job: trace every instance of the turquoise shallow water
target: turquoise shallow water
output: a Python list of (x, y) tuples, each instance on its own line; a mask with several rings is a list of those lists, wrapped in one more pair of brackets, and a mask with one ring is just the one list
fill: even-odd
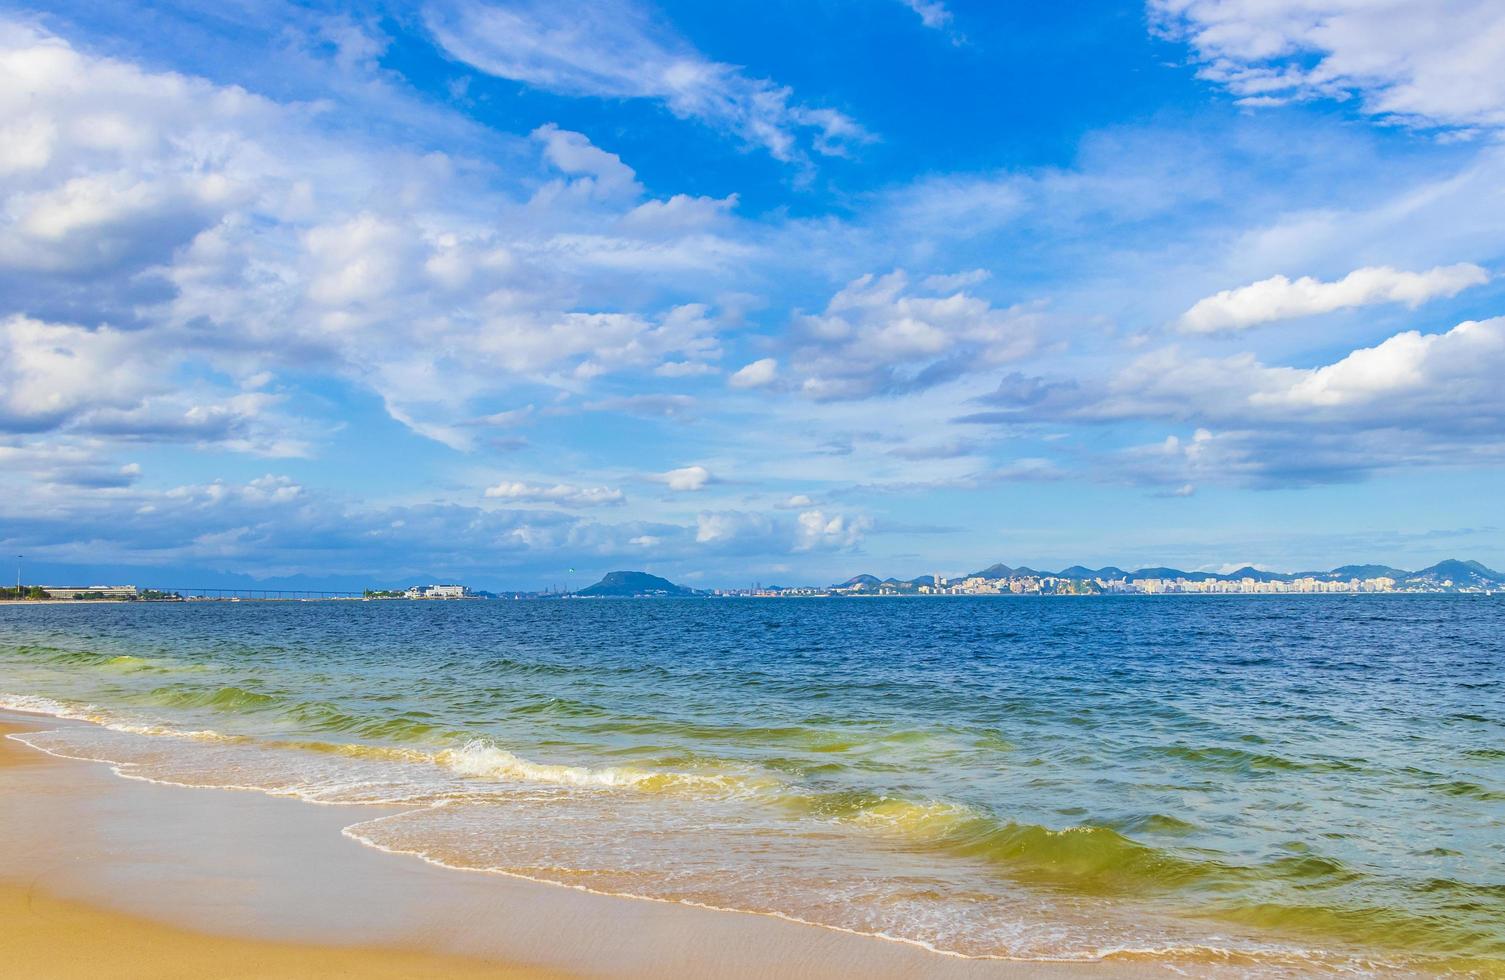
[(777, 914), (975, 956), (1046, 958), (1149, 957), (1241, 972), (1505, 969), (1505, 601), (1465, 596), (887, 599), (883, 600), (270, 603), (0, 607), (0, 703), (94, 721), (27, 739), (56, 754), (113, 761), (123, 775), (193, 785), (246, 787), (325, 803), (392, 802), (391, 815), (346, 830), (357, 841), (458, 867), (490, 869), (610, 892)]

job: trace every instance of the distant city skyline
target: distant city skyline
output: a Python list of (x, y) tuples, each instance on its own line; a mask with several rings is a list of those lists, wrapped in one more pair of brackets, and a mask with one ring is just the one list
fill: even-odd
[(27, 582), (299, 586), (332, 590), (456, 581), (491, 590), (580, 586), (613, 569), (643, 569), (697, 588), (838, 581), (856, 572), (960, 575), (983, 563), (1299, 571), (1368, 561), (1415, 569), (1454, 557), (1505, 568), (1505, 50), (1505, 7), (1238, 0), (1094, 1), (1062, 7), (884, 0), (703, 5), (685, 0), (432, 0), (416, 5), (246, 0), (204, 16), (178, 5), (12, 4), (0, 20), (0, 547), (24, 556)]

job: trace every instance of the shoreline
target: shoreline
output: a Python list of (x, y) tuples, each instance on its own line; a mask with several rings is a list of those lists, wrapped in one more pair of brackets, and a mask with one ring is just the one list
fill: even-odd
[[(606, 895), (510, 875), (459, 871), (363, 845), (342, 831), (354, 823), (406, 809), (392, 806), (324, 806), (244, 791), (179, 787), (119, 777), (105, 764), (56, 757), (7, 736), (0, 741), (0, 907), (7, 923), (0, 953), (31, 956), (29, 976), (83, 977), (97, 944), (60, 936), (108, 935), (144, 951), (139, 974), (125, 961), (107, 960), (114, 976), (162, 976), (160, 950), (187, 968), (201, 957), (231, 956), (247, 970), (219, 976), (372, 976), (621, 977), (758, 977), (973, 978), (1165, 976), (1169, 971), (1152, 962), (1067, 962), (966, 959), (904, 943), (763, 915)], [(0, 736), (88, 723), (3, 709), (0, 713)], [(17, 914), (22, 892), (49, 911), (38, 920)], [(49, 924), (70, 923), (71, 932), (48, 931)]]

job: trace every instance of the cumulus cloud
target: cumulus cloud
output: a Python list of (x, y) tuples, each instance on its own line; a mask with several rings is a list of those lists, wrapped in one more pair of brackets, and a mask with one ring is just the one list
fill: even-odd
[(1250, 394), (1250, 405), (1271, 410), (1316, 410), (1335, 413), (1369, 411), (1399, 419), (1431, 416), (1432, 421), (1468, 406), (1476, 419), (1485, 414), (1505, 419), (1505, 398), (1501, 397), (1499, 379), (1505, 376), (1505, 316), (1488, 320), (1464, 322), (1444, 333), (1426, 334), (1414, 330), (1396, 334), (1375, 346), (1359, 349), (1329, 365), (1303, 371), (1264, 372), (1264, 384)]
[(695, 541), (701, 545), (712, 545), (729, 549), (760, 552), (797, 552), (850, 550), (858, 545), (873, 526), (872, 520), (864, 515), (852, 516), (809, 509), (793, 517), (738, 511), (701, 512), (697, 517)]
[(566, 484), (538, 484), (521, 481), (505, 481), (485, 489), (484, 497), (510, 503), (551, 503), (566, 507), (614, 506), (625, 503), (626, 497), (620, 490), (606, 487), (583, 487)]
[(734, 388), (754, 388), (767, 386), (776, 380), (778, 372), (778, 361), (774, 358), (763, 358), (748, 364), (731, 375), (727, 382)]
[(1455, 296), (1464, 289), (1487, 282), (1490, 274), (1477, 265), (1462, 263), (1418, 272), (1401, 271), (1387, 266), (1358, 268), (1338, 281), (1324, 282), (1308, 276), (1292, 280), (1281, 274), (1246, 286), (1223, 291), (1198, 301), (1176, 321), (1181, 330), (1197, 334), (1242, 329), (1269, 322), (1381, 303), (1404, 303), (1412, 309), (1433, 298)]
[(840, 514), (832, 514), (819, 510), (810, 510), (798, 514), (795, 551), (808, 551), (820, 549), (848, 549), (858, 544), (873, 525), (872, 520), (864, 516), (853, 518)]
[(14, 314), (0, 321), (0, 432), (23, 433), (55, 432), (148, 441), (187, 441), (274, 456), (304, 455), (307, 446), (294, 435), (298, 424), (277, 413), (280, 396), (266, 392), (182, 381), (175, 374), (183, 359), (181, 351), (161, 349), (153, 335), (103, 326), (93, 330)]
[(1151, 14), (1164, 34), (1187, 41), (1201, 64), (1202, 76), (1225, 86), (1244, 103), (1256, 105), (1317, 98), (1342, 99), (1357, 95), (1365, 113), (1419, 126), (1493, 128), (1505, 125), (1505, 8), (1492, 0), (1392, 0), (1381, 4), (1344, 0), (1148, 0)]
[(727, 132), (786, 161), (803, 158), (805, 144), (820, 154), (839, 155), (872, 137), (849, 116), (828, 108), (810, 107), (795, 101), (791, 89), (704, 56), (633, 0), (614, 0), (586, 5), (562, 5), (545, 0), (487, 3), (476, 0), (437, 0), (425, 7), (424, 22), (448, 55), (486, 73), (565, 95), (649, 99), (660, 103), (677, 117), (695, 120)]
[(7, 444), (0, 441), (0, 471), (18, 477), (32, 480), (44, 486), (74, 488), (96, 491), (114, 491), (133, 486), (142, 476), (142, 467), (136, 463), (121, 464), (104, 456), (94, 448), (51, 442), (38, 442)]
[(106, 327), (92, 331), (75, 325), (50, 323), (14, 314), (0, 322), (0, 378), (5, 379), (0, 391), (4, 422), (10, 430), (37, 431), (62, 425), (83, 413), (102, 408), (129, 409), (140, 405), (154, 389), (150, 355), (137, 337)]
[(1505, 370), (1505, 317), (1467, 322), (1441, 333), (1401, 332), (1371, 347), (1360, 348), (1329, 364), (1306, 369), (1266, 365), (1248, 353), (1225, 358), (1190, 357), (1173, 347), (1138, 357), (1110, 381), (1102, 398), (1083, 402), (1078, 412), (1099, 417), (1148, 415), (1172, 418), (1202, 418), (1232, 425), (1253, 422), (1340, 423), (1357, 428), (1458, 429), (1505, 422), (1505, 399), (1497, 380)]
[(1291, 485), (1350, 480), (1384, 468), (1475, 464), (1498, 465), (1505, 457), (1505, 395), (1497, 380), (1505, 375), (1505, 318), (1464, 322), (1445, 332), (1405, 331), (1325, 365), (1309, 368), (1270, 366), (1247, 354), (1226, 358), (1192, 358), (1173, 348), (1144, 355), (1111, 379), (1101, 399), (1083, 399), (1067, 413), (1077, 418), (1154, 418), (1202, 423), (1191, 439), (1171, 439), (1138, 455), (1164, 470), (1167, 458), (1176, 462), (1166, 480)]
[(671, 470), (658, 475), (654, 479), (667, 485), (670, 490), (680, 492), (693, 492), (701, 490), (714, 481), (714, 478), (708, 469), (700, 465), (693, 465)]
[[(15, 494), (15, 505), (7, 510), (6, 537), (35, 561), (97, 565), (120, 562), (140, 566), (232, 567), (259, 575), (355, 576), (372, 584), (440, 574), (463, 578), (503, 575), (526, 582), (557, 571), (563, 563), (605, 569), (650, 558), (657, 567), (682, 569), (675, 575), (710, 567), (745, 570), (747, 559), (820, 551), (835, 552), (855, 546), (871, 522), (863, 516), (825, 514), (819, 520), (736, 512), (703, 513), (686, 523), (629, 520), (614, 524), (548, 506), (476, 507), (437, 503), (391, 507), (354, 506), (279, 473), (244, 482), (218, 480), (157, 489), (120, 479), (105, 487), (88, 481), (53, 484), (47, 494)], [(0, 445), (0, 490), (13, 491), (16, 463), (39, 467), (72, 463), (51, 449), (31, 451)]]
[[(220, 442), (257, 443), (242, 431), (251, 415), (265, 416), (276, 395), (248, 391), (237, 401), (206, 390), (180, 406), (161, 389), (169, 372), (245, 377), (279, 366), (329, 374), (376, 392), (391, 416), (419, 433), (463, 450), (474, 444), (481, 407), (523, 384), (577, 390), (597, 377), (712, 362), (720, 355), (716, 321), (704, 303), (620, 312), (617, 275), (642, 284), (748, 254), (689, 213), (697, 203), (661, 202), (679, 220), (626, 220), (650, 204), (630, 167), (580, 134), (547, 125), (536, 130), (503, 174), (442, 153), (365, 141), (330, 131), (317, 106), (283, 104), (231, 87), (87, 54), (32, 26), (0, 22), (0, 117), (19, 142), (0, 163), (0, 311), (11, 338), (45, 329), (13, 315), (66, 306), (71, 312), (11, 373), (8, 424), (44, 428), (84, 415), (90, 405), (113, 412), (117, 429), (139, 414), (143, 430), (199, 441), (218, 425)], [(600, 291), (600, 308), (581, 301), (588, 290)], [(95, 379), (83, 388), (67, 380), (69, 372)]]
[(531, 134), (544, 145), (546, 159), (560, 171), (578, 178), (576, 187), (590, 196), (610, 197), (623, 196), (636, 196), (642, 189), (632, 168), (623, 163), (619, 156), (596, 147), (582, 134), (564, 130), (551, 123), (538, 128)]
[(1032, 353), (1038, 346), (1039, 313), (1023, 308), (1001, 309), (960, 289), (947, 295), (928, 295), (912, 289), (907, 275), (901, 269), (883, 276), (865, 275), (853, 281), (833, 296), (821, 314), (799, 316), (793, 328), (794, 354), (788, 359), (798, 374), (798, 389), (815, 400), (846, 400), (921, 391), (976, 371), (994, 368)]
[[(1268, 364), (1250, 352), (1223, 357), (1197, 356), (1175, 345), (1149, 352), (1099, 379), (1061, 380), (1010, 375), (995, 392), (977, 399), (989, 409), (957, 418), (962, 423), (1008, 426), (1019, 430), (1043, 424), (1157, 422), (1193, 428), (1191, 432), (1123, 450), (1076, 457), (1102, 479), (1125, 479), (1167, 487), (1213, 484), (1296, 486), (1353, 480), (1384, 469), (1466, 465), (1498, 465), (1505, 461), (1505, 390), (1497, 380), (1505, 375), (1505, 317), (1465, 322), (1442, 332), (1404, 331), (1327, 363), (1305, 368)], [(1073, 473), (1041, 459), (1039, 472), (1020, 471), (1013, 478), (1061, 478)]]

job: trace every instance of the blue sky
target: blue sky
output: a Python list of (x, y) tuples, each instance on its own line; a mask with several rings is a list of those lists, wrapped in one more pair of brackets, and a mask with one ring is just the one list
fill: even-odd
[(914, 0), (551, 3), (448, 0), (401, 6), (224, 2), (0, 7), (0, 540), (41, 578), (122, 579), (157, 585), (284, 581), (345, 587), (455, 578), (483, 588), (530, 588), (636, 567), (696, 585), (833, 581), (859, 571), (959, 574), (990, 563), (1322, 567), (1363, 559), (1415, 568), (1454, 555), (1505, 567), (1505, 143), (1505, 9), (1474, 0), (1151, 0), (1146, 4), (1012, 5)]

